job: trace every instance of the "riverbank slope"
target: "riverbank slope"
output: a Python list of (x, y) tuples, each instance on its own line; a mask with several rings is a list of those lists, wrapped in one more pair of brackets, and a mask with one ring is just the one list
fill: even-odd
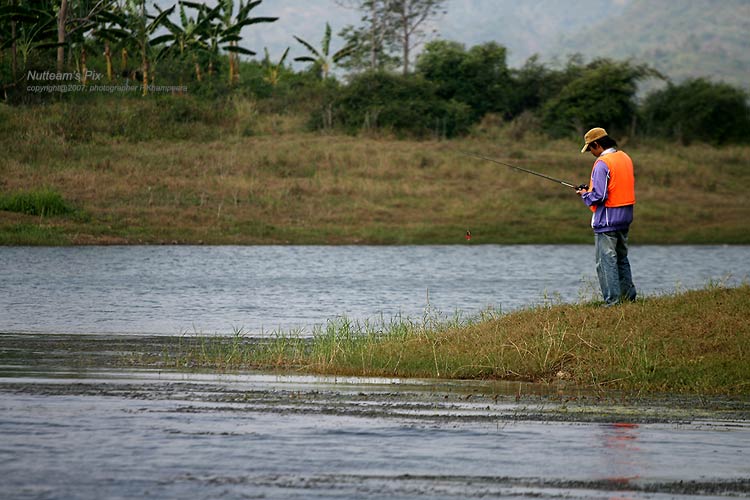
[[(489, 118), (467, 137), (445, 141), (399, 139), (385, 135), (356, 137), (305, 131), (305, 116), (259, 114), (251, 103), (236, 102), (230, 116), (177, 101), (167, 108), (159, 102), (125, 100), (117, 105), (94, 101), (75, 104), (60, 103), (0, 110), (0, 148), (5, 154), (0, 166), (0, 245), (173, 244), (464, 244), (467, 230), (474, 235), (470, 243), (590, 243), (589, 212), (570, 188), (516, 170), (461, 155), (465, 151), (475, 152), (577, 184), (587, 182), (593, 158), (580, 152), (580, 141), (554, 140)], [(750, 184), (750, 147), (680, 146), (662, 143), (638, 144), (621, 137), (621, 145), (635, 158), (637, 183), (636, 219), (630, 235), (633, 244), (750, 244), (750, 209), (744, 186)]]

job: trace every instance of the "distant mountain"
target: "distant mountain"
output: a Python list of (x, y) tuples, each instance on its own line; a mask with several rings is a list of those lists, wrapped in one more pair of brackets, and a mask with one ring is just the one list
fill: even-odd
[(611, 18), (621, 14), (628, 0), (473, 0), (448, 0), (447, 5), (448, 14), (442, 18), (438, 24), (440, 36), (446, 39), (458, 41), (470, 46), (486, 42), (495, 41), (509, 49), (508, 64), (515, 67), (522, 65), (531, 55), (555, 56), (556, 43), (565, 35), (575, 33), (591, 25), (594, 20)]
[(559, 40), (557, 47), (551, 46), (544, 51), (546, 55), (580, 52), (588, 58), (596, 56), (606, 56), (618, 59), (630, 58), (650, 65), (677, 81), (690, 77), (704, 76), (750, 89), (750, 0), (672, 0), (668, 1), (630, 0), (618, 15), (609, 17), (576, 32), (564, 33)]
[[(509, 48), (509, 65), (519, 66), (534, 53), (547, 53), (563, 34), (575, 32), (591, 24), (592, 19), (600, 19), (620, 14), (628, 0), (447, 0), (445, 5), (447, 13), (435, 20), (430, 28), (435, 28), (434, 36), (463, 43), (468, 47), (490, 41), (495, 41)], [(261, 54), (264, 47), (268, 47), (272, 56), (282, 53), (287, 46), (291, 46), (293, 56), (305, 54), (305, 49), (293, 39), (292, 35), (296, 35), (316, 45), (323, 35), (325, 23), (329, 21), (335, 34), (347, 25), (359, 23), (361, 13), (356, 10), (343, 7), (334, 0), (266, 0), (252, 11), (255, 16), (279, 16), (279, 22), (249, 26), (243, 30), (244, 46)], [(343, 43), (334, 37), (332, 51)], [(176, 0), (157, 0), (165, 6)], [(215, 5), (215, 0), (206, 3)]]
[[(434, 22), (435, 36), (463, 43), (468, 47), (493, 40), (509, 48), (509, 66), (519, 67), (533, 54), (538, 53), (544, 62), (565, 61), (570, 54), (579, 53), (588, 61), (597, 57), (628, 58), (651, 65), (677, 81), (688, 77), (705, 76), (750, 88), (750, 0), (446, 0), (446, 13)], [(263, 47), (268, 47), (272, 58), (277, 59), (287, 47), (291, 47), (290, 59), (305, 54), (305, 49), (292, 38), (297, 35), (318, 47), (328, 21), (336, 34), (346, 25), (359, 23), (360, 12), (342, 7), (334, 0), (266, 0), (252, 12), (257, 16), (279, 16), (278, 23), (250, 25), (243, 30), (243, 45), (263, 56)], [(334, 35), (332, 53), (343, 45), (343, 41)], [(170, 5), (177, 0), (156, 0), (163, 5)]]

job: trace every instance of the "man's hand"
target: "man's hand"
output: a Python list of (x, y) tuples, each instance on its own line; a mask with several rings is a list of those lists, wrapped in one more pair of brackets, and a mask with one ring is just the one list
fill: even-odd
[(576, 192), (579, 195), (581, 195), (588, 192), (588, 185), (582, 184), (577, 187)]

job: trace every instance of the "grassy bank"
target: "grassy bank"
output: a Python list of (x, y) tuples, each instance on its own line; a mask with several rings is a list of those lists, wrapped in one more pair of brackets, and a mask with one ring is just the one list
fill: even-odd
[(737, 288), (711, 287), (707, 289), (651, 298), (610, 308), (591, 303), (570, 305), (543, 306), (497, 316), (491, 314), (472, 322), (436, 321), (428, 315), (420, 322), (396, 321), (386, 325), (362, 325), (343, 320), (332, 322), (308, 340), (292, 334), (278, 336), (265, 342), (249, 342), (239, 334), (232, 338), (186, 338), (172, 353), (163, 355), (162, 362), (175, 367), (199, 367), (226, 370), (253, 368), (296, 370), (311, 373), (371, 376), (522, 380), (572, 384), (606, 390), (615, 389), (641, 393), (672, 392), (676, 393), (750, 395), (750, 327), (746, 317), (750, 306), (750, 285)]
[[(510, 125), (486, 121), (465, 138), (445, 141), (398, 140), (387, 137), (330, 135), (305, 131), (306, 117), (263, 111), (253, 101), (236, 99), (214, 106), (183, 99), (138, 101), (101, 99), (78, 103), (62, 103), (16, 108), (0, 107), (0, 191), (4, 199), (33, 196), (40, 191), (56, 193), (70, 210), (60, 213), (31, 213), (0, 207), (0, 244), (136, 244), (183, 243), (226, 244), (360, 244), (462, 243), (466, 229), (473, 231), (473, 243), (590, 243), (589, 213), (571, 190), (539, 178), (462, 156), (457, 151), (474, 151), (576, 183), (587, 182), (593, 158), (579, 153), (580, 143), (573, 141), (552, 141)], [(638, 206), (631, 236), (633, 243), (750, 243), (750, 212), (745, 187), (750, 181), (750, 147), (676, 146), (662, 143), (638, 144), (623, 144), (636, 161)]]

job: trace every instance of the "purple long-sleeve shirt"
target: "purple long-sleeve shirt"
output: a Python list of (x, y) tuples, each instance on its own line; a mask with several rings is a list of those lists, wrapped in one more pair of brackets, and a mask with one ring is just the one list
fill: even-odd
[[(587, 206), (595, 206), (596, 210), (592, 216), (591, 225), (595, 233), (601, 233), (615, 231), (627, 231), (633, 220), (633, 205), (629, 205), (618, 207), (606, 207), (604, 203), (606, 199), (610, 173), (609, 167), (604, 161), (596, 160), (592, 174), (592, 183), (590, 191), (582, 194), (582, 199)], [(603, 151), (602, 156), (616, 151), (615, 147)]]

